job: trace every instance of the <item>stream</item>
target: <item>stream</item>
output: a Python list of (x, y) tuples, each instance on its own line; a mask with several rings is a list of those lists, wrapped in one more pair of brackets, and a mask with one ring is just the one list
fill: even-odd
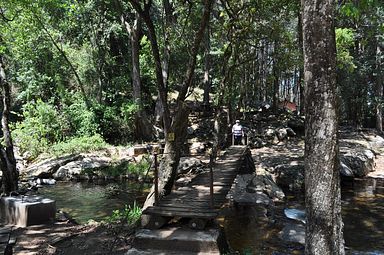
[[(354, 181), (342, 182), (342, 211), (344, 226), (344, 235), (347, 254), (384, 255), (384, 179), (355, 179)], [(232, 248), (242, 254), (304, 254), (304, 249), (302, 245), (294, 243), (283, 242), (279, 237), (279, 233), (286, 224), (290, 224), (295, 221), (286, 218), (283, 212), (285, 208), (305, 209), (303, 199), (296, 196), (290, 195), (284, 203), (276, 204), (274, 222), (259, 216), (263, 214), (258, 208), (252, 208), (240, 209), (228, 208), (225, 218), (219, 220), (220, 224), (224, 226), (226, 236)], [(42, 195), (56, 200), (57, 209), (63, 210), (80, 223), (86, 223), (89, 219), (102, 220), (111, 215), (113, 210), (124, 208), (125, 204), (131, 205), (136, 201), (141, 205), (145, 199), (145, 195), (148, 190), (148, 185), (143, 191), (139, 182), (130, 182), (114, 183), (121, 191), (117, 196), (111, 197), (107, 196), (111, 184), (101, 183), (102, 184), (75, 182), (76, 183), (59, 183), (39, 190)]]
[[(356, 179), (342, 183), (342, 212), (344, 227), (344, 235), (346, 250), (346, 254), (361, 255), (384, 255), (384, 179)], [(287, 219), (284, 215), (284, 209), (287, 208), (305, 209), (303, 197), (292, 196), (287, 196), (287, 202), (276, 204), (275, 217), (276, 221), (272, 223), (268, 220), (257, 217), (257, 209), (253, 208), (234, 213), (225, 219), (224, 226), (227, 238), (232, 248), (244, 255), (253, 254), (304, 254), (304, 247), (300, 244), (284, 242), (279, 238), (279, 233), (287, 224), (297, 224), (297, 221)]]
[[(38, 191), (42, 196), (50, 198), (55, 200), (57, 209), (67, 213), (80, 224), (86, 223), (90, 220), (100, 221), (111, 215), (113, 210), (122, 209), (127, 205), (133, 205), (136, 201), (139, 206), (145, 201), (145, 195), (148, 191), (148, 185), (144, 185), (144, 188), (140, 182), (125, 181), (127, 182), (106, 183), (106, 182), (93, 183), (85, 182), (59, 182), (55, 185), (49, 186), (45, 186)], [(110, 195), (115, 189), (119, 190), (118, 194), (112, 196)]]

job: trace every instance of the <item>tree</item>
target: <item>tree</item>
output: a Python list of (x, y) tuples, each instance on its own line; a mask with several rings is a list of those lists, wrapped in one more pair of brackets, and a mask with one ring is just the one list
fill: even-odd
[(306, 239), (305, 254), (344, 254), (344, 248), (342, 230), (341, 207), (337, 137), (338, 127), (336, 84), (336, 51), (334, 25), (334, 1), (330, 0), (317, 1), (313, 0), (302, 1), (304, 10), (303, 23), (305, 86), (306, 84), (305, 98), (306, 102), (305, 109), (306, 120), (305, 143), (305, 179), (306, 225)]
[[(196, 60), (200, 44), (203, 38), (205, 29), (209, 21), (213, 0), (205, 0), (203, 4), (204, 10), (197, 30), (194, 37), (183, 83), (178, 90), (178, 95), (176, 101), (175, 115), (171, 117), (168, 100), (168, 87), (164, 82), (162, 63), (159, 44), (155, 28), (151, 14), (152, 1), (144, 1), (143, 6), (139, 1), (133, 0), (129, 0), (130, 3), (146, 24), (148, 31), (148, 35), (151, 45), (152, 55), (155, 61), (156, 79), (160, 102), (164, 110), (163, 115), (163, 124), (166, 141), (163, 160), (161, 161), (159, 175), (159, 190), (160, 194), (165, 195), (169, 194), (174, 183), (181, 154), (181, 147), (185, 142), (188, 117), (188, 110), (184, 104), (188, 91), (191, 87), (196, 65)], [(148, 196), (144, 207), (154, 204), (153, 188), (152, 191)]]
[[(10, 100), (10, 88), (6, 76), (3, 56), (0, 54), (0, 85), (2, 97), (2, 105), (3, 111), (1, 120), (3, 136), (3, 141), (0, 145), (0, 168), (3, 174), (2, 187), (3, 193), (7, 194), (18, 189), (18, 173), (16, 167), (16, 160), (14, 155), (12, 138), (9, 126)], [(1, 37), (0, 40), (1, 43)]]

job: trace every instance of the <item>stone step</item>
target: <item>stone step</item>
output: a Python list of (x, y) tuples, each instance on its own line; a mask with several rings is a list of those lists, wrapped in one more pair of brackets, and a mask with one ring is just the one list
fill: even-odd
[(140, 250), (133, 248), (129, 250), (125, 255), (182, 255), (217, 255), (215, 254), (219, 255), (221, 253), (213, 253), (191, 252), (183, 251), (182, 253), (179, 251), (160, 250)]
[[(137, 232), (133, 243), (133, 247), (135, 250), (127, 254), (145, 254), (147, 253), (134, 253), (136, 250), (149, 252), (148, 254), (219, 254), (226, 251), (228, 246), (222, 230), (219, 228), (212, 228), (199, 231), (186, 228), (182, 228), (172, 227), (174, 228), (155, 229), (157, 230), (142, 229)], [(165, 253), (157, 253), (160, 251)]]

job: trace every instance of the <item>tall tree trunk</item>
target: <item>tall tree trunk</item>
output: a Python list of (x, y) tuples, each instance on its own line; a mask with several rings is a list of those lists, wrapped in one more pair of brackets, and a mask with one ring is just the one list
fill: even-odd
[(225, 96), (225, 89), (230, 73), (228, 66), (229, 61), (232, 55), (232, 45), (230, 44), (226, 48), (223, 55), (223, 64), (221, 70), (221, 75), (222, 79), (219, 86), (218, 93), (217, 104), (215, 109), (214, 128), (214, 141), (212, 154), (214, 159), (217, 157), (217, 152), (221, 149), (222, 145), (227, 144), (227, 139), (226, 134), (227, 136), (228, 123), (230, 122), (221, 123), (225, 113), (222, 108)]
[(278, 61), (278, 55), (277, 50), (279, 46), (277, 41), (275, 41), (274, 44), (274, 58), (272, 70), (273, 74), (273, 99), (272, 106), (274, 112), (277, 112), (278, 108), (279, 94), (279, 81), (280, 73), (278, 65), (279, 65)]
[(317, 255), (328, 254), (345, 254), (342, 227), (339, 170), (337, 132), (338, 128), (336, 103), (337, 99), (336, 92), (336, 54), (334, 24), (335, 1), (331, 0), (302, 0), (304, 13), (303, 17), (304, 47), (304, 76), (306, 87), (305, 96), (306, 100), (305, 161), (305, 191), (306, 213), (306, 237), (305, 254)]
[(3, 174), (2, 187), (3, 192), (7, 194), (18, 189), (18, 173), (16, 167), (16, 162), (13, 149), (13, 144), (8, 122), (10, 110), (10, 88), (6, 78), (4, 63), (2, 55), (0, 58), (0, 84), (2, 92), (2, 97), (3, 109), (1, 122), (2, 126), (3, 136), (3, 142), (0, 143), (0, 168)]
[[(163, 0), (163, 5), (165, 17), (165, 21), (163, 23), (163, 45), (164, 43), (163, 50), (163, 54), (161, 62), (163, 82), (165, 89), (168, 90), (169, 68), (171, 55), (170, 34), (171, 28), (173, 23), (175, 22), (173, 12), (173, 7), (169, 0)], [(157, 122), (163, 118), (163, 114), (164, 110), (161, 98), (159, 94), (156, 101), (155, 114)]]
[(140, 42), (142, 31), (141, 19), (136, 12), (134, 23), (132, 26), (125, 20), (122, 14), (122, 20), (127, 30), (130, 35), (131, 41), (132, 74), (133, 97), (135, 101), (139, 106), (139, 110), (136, 114), (135, 119), (135, 139), (140, 140), (148, 141), (152, 139), (152, 131), (150, 123), (146, 114), (143, 108), (142, 99), (141, 79), (140, 74), (140, 61), (139, 63), (140, 55), (139, 56), (140, 48)]
[[(305, 112), (305, 97), (304, 99), (305, 94), (304, 90), (303, 75), (304, 71), (303, 69), (303, 65), (300, 65), (298, 73), (298, 79), (299, 99), (299, 113), (302, 114)], [(303, 56), (303, 27), (302, 22), (303, 8), (301, 4), (299, 9), (298, 7), (298, 15), (297, 13), (298, 19), (298, 38), (299, 48), (301, 59)]]
[(382, 132), (383, 131), (382, 118), (383, 111), (382, 107), (383, 95), (383, 87), (382, 72), (381, 67), (382, 69), (381, 58), (382, 53), (381, 48), (379, 42), (378, 42), (377, 46), (376, 55), (376, 76), (375, 87), (376, 107), (376, 128), (378, 132)]
[(209, 26), (208, 26), (205, 33), (204, 43), (205, 47), (204, 62), (204, 69), (203, 88), (204, 86), (203, 102), (204, 106), (208, 107), (210, 103), (209, 100), (209, 95), (211, 87), (210, 72), (210, 66), (211, 62), (210, 55), (210, 31)]

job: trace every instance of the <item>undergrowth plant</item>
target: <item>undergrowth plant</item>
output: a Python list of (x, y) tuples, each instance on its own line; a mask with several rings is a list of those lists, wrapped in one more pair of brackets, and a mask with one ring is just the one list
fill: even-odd
[(141, 215), (141, 207), (138, 206), (135, 201), (132, 206), (130, 205), (125, 205), (124, 209), (119, 210), (115, 210), (113, 211), (111, 216), (106, 217), (106, 222), (110, 224), (123, 224), (125, 223), (129, 225), (133, 225), (140, 219)]

